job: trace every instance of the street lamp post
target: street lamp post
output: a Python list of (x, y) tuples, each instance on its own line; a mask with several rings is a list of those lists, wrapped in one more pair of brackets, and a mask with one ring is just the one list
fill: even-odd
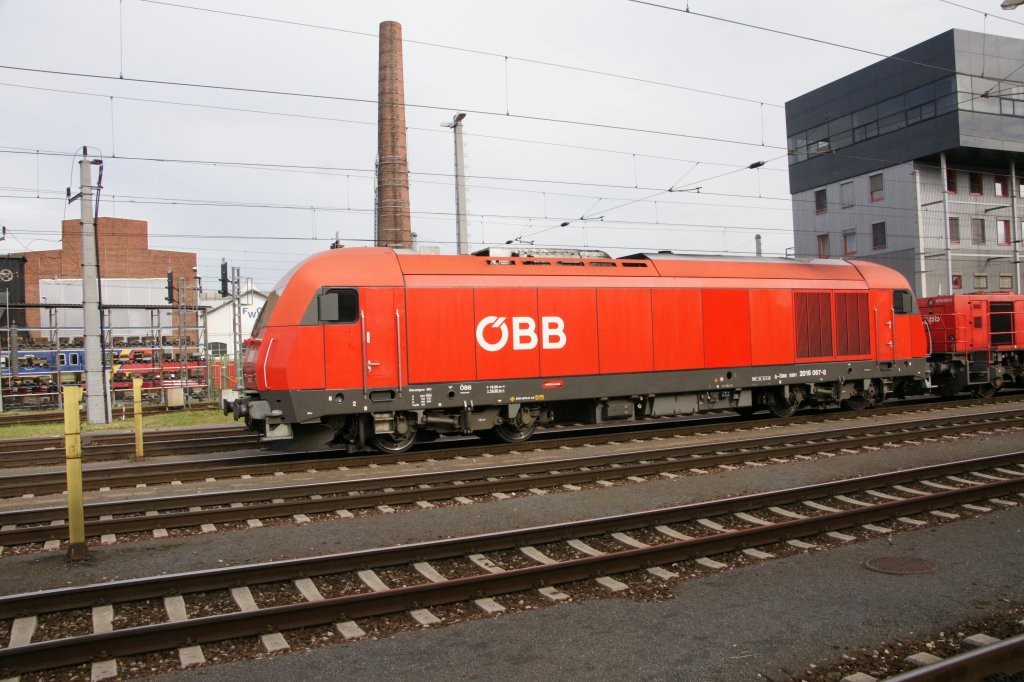
[(457, 230), (456, 239), (457, 253), (461, 255), (468, 254), (468, 234), (465, 187), (464, 162), (462, 128), (462, 122), (467, 113), (459, 112), (453, 118), (451, 123), (442, 124), (442, 126), (452, 128), (454, 133), (455, 174), (456, 196), (456, 210)]

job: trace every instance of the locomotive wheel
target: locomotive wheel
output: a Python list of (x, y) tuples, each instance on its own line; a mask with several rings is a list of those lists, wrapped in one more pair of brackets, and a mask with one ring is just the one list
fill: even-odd
[(416, 441), (416, 429), (409, 429), (403, 434), (393, 434), (389, 433), (379, 434), (372, 434), (370, 437), (370, 442), (372, 446), (381, 451), (391, 453), (400, 453), (409, 449)]
[(536, 427), (536, 422), (532, 422), (528, 424), (504, 423), (499, 424), (487, 432), (494, 440), (509, 443), (520, 443), (529, 439), (535, 431)]
[(766, 405), (773, 416), (781, 418), (787, 418), (793, 416), (799, 407), (801, 400), (798, 392), (792, 392), (788, 399), (780, 391), (771, 394), (770, 398)]
[(842, 401), (842, 406), (849, 410), (858, 411), (864, 410), (874, 405), (874, 401), (869, 396), (862, 394), (852, 396), (851, 398)]
[(990, 383), (975, 387), (972, 391), (973, 395), (976, 397), (987, 399), (994, 397), (999, 388)]
[(859, 411), (867, 409), (874, 406), (878, 403), (878, 393), (873, 383), (868, 389), (860, 393), (855, 394), (849, 398), (842, 401), (842, 406), (853, 411)]

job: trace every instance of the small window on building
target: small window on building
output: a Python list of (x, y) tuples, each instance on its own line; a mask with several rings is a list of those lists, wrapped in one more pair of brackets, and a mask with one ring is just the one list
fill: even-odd
[(1009, 274), (1000, 274), (999, 277), (999, 286), (1000, 290), (1013, 290), (1013, 276)]
[(977, 274), (977, 272), (974, 276), (974, 286), (975, 290), (980, 291), (988, 289), (988, 274)]
[(1011, 230), (1010, 228), (1011, 224), (1009, 220), (1001, 219), (997, 221), (997, 229), (998, 243), (1003, 246), (1010, 245), (1011, 241)]
[(997, 197), (1008, 197), (1009, 189), (1009, 184), (1007, 176), (999, 175), (994, 175), (994, 192)]
[(827, 192), (825, 188), (815, 191), (815, 206), (816, 214), (822, 214), (826, 213), (828, 208), (827, 196)]
[(951, 245), (960, 244), (960, 234), (959, 217), (949, 217), (949, 239)]
[(848, 230), (843, 232), (844, 255), (851, 255), (857, 253), (857, 237), (856, 232), (852, 230)]
[(227, 354), (227, 344), (224, 342), (209, 342), (208, 345), (209, 354), (215, 357), (219, 356), (223, 356)]
[(842, 208), (848, 208), (854, 205), (853, 192), (853, 182), (845, 182), (840, 185), (840, 197)]
[(971, 219), (972, 237), (972, 244), (977, 245), (981, 245), (985, 244), (985, 223), (984, 219), (978, 218)]
[(870, 195), (870, 199), (872, 202), (884, 199), (883, 174), (879, 173), (869, 177)]
[(830, 258), (829, 238), (829, 234), (822, 234), (817, 236), (818, 256), (820, 258)]
[(951, 169), (947, 169), (946, 174), (946, 188), (947, 192), (953, 194), (957, 193), (957, 174), (955, 170)]
[(887, 244), (886, 229), (886, 222), (872, 223), (872, 246), (874, 250), (878, 250), (885, 249)]
[(952, 289), (957, 290), (962, 289), (962, 276), (959, 274), (953, 274), (951, 280), (952, 285)]
[(982, 173), (972, 172), (969, 175), (969, 190), (971, 195), (981, 195), (983, 186), (982, 183)]

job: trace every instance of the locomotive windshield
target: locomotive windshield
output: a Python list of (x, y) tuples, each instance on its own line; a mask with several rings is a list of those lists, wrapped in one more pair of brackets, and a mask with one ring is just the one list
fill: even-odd
[(276, 304), (279, 299), (279, 292), (276, 290), (270, 293), (263, 305), (253, 327), (253, 336), (258, 336), (261, 330), (265, 327)]

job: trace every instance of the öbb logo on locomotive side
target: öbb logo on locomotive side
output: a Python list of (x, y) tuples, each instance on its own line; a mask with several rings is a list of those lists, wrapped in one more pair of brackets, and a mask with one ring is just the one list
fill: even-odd
[[(506, 347), (511, 336), (513, 350), (528, 350), (536, 348), (539, 342), (543, 349), (562, 349), (566, 344), (565, 324), (561, 317), (553, 316), (541, 316), (540, 333), (538, 337), (536, 320), (530, 317), (511, 317), (511, 330), (505, 317), (489, 316), (481, 319), (476, 328), (476, 339), (481, 348), (490, 352), (496, 352)], [(499, 337), (493, 341), (489, 341), (488, 337), (492, 338)], [(488, 331), (497, 328), (497, 333)]]

